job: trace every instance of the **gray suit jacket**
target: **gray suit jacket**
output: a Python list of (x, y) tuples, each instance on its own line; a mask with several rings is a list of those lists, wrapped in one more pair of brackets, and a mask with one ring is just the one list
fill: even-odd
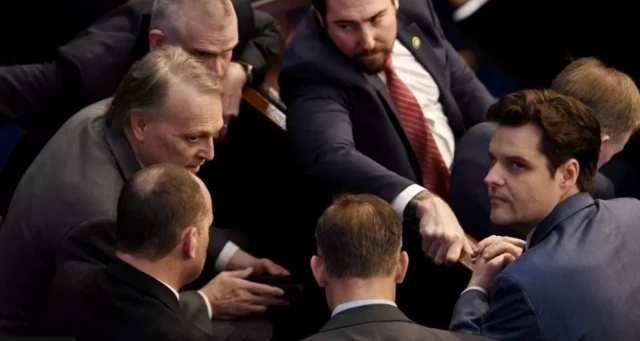
[(434, 341), (490, 341), (487, 338), (450, 332), (442, 330), (428, 328), (415, 323), (407, 317), (396, 307), (383, 304), (376, 304), (357, 307), (346, 310), (335, 315), (324, 325), (318, 333), (308, 337), (303, 341), (318, 341), (325, 340), (329, 341), (354, 340), (399, 341), (415, 340)]
[(567, 199), (556, 207), (549, 216), (538, 225), (530, 240), (529, 249), (497, 275), (488, 297), (475, 289), (461, 295), (455, 307), (450, 330), (478, 334), (506, 341), (636, 341), (640, 332), (640, 275), (637, 264), (640, 254), (637, 242), (640, 238), (640, 201), (633, 199), (594, 200), (588, 193), (579, 193)]
[[(488, 189), (484, 182), (492, 163), (488, 151), (491, 140), (497, 126), (495, 122), (483, 122), (470, 129), (457, 145), (452, 168), (449, 197), (449, 203), (464, 230), (479, 241), (494, 234), (522, 238), (526, 237), (518, 234), (515, 230), (505, 226), (499, 226), (492, 223), (490, 219), (490, 207)], [(594, 198), (605, 199), (615, 198), (615, 190), (611, 180), (598, 171), (596, 178), (596, 185), (594, 193)]]
[[(116, 205), (120, 191), (127, 179), (141, 167), (123, 134), (110, 132), (106, 127), (103, 117), (107, 99), (87, 107), (67, 121), (45, 147), (24, 175), (12, 200), (6, 220), (0, 228), (0, 316), (0, 335), (24, 335), (32, 331), (48, 286), (57, 267), (71, 259), (102, 265), (109, 264), (114, 255)], [(198, 310), (205, 313), (193, 315), (208, 317), (205, 303), (199, 294), (195, 292), (181, 295), (188, 312)], [(213, 235), (208, 257), (215, 260), (227, 241)]]

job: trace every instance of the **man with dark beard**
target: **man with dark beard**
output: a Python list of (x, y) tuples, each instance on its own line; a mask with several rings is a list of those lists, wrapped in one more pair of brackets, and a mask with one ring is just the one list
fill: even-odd
[[(309, 174), (325, 185), (333, 194), (344, 192), (374, 194), (393, 204), (398, 214), (419, 225), (422, 241), (414, 234), (406, 233), (411, 240), (404, 243), (410, 253), (418, 253), (412, 259), (421, 260), (423, 252), (436, 263), (454, 262), (470, 248), (463, 231), (447, 203), (449, 169), (457, 140), (474, 124), (484, 121), (487, 108), (494, 100), (487, 90), (446, 40), (429, 1), (407, 0), (313, 0), (313, 8), (299, 28), (285, 55), (280, 77), (281, 95), (287, 106), (287, 129)], [(446, 310), (452, 303), (440, 289), (454, 292), (445, 283), (449, 271), (426, 264), (412, 267), (429, 282), (416, 286), (416, 291), (427, 295), (433, 310), (420, 312), (421, 318), (435, 326), (448, 319)], [(435, 301), (442, 302), (444, 311), (433, 305)], [(415, 294), (410, 294), (408, 304), (415, 301)], [(398, 300), (402, 305), (402, 288)]]

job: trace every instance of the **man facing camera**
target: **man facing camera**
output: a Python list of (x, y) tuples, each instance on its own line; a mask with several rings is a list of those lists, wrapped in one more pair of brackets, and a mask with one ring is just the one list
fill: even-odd
[[(0, 276), (0, 335), (29, 335), (48, 286), (57, 267), (68, 261), (76, 260), (101, 265), (108, 264), (114, 256), (115, 230), (96, 223), (106, 218), (115, 221), (117, 215), (116, 204), (121, 189), (129, 178), (142, 168), (162, 163), (169, 163), (197, 172), (202, 164), (214, 157), (213, 138), (223, 126), (221, 98), (222, 88), (219, 82), (202, 63), (178, 47), (167, 47), (152, 51), (130, 69), (113, 98), (91, 105), (74, 116), (60, 129), (35, 160), (19, 184), (0, 232), (0, 273), (11, 273), (11, 276)], [(274, 298), (282, 293), (280, 289), (272, 288), (270, 299), (266, 300), (245, 290), (246, 281), (229, 277), (222, 273), (198, 292), (190, 291), (180, 294), (183, 313), (196, 318), (201, 314), (215, 319), (236, 317), (266, 310), (270, 303), (282, 303)], [(214, 271), (253, 269), (253, 274), (281, 274), (287, 272), (269, 260), (255, 258), (224, 239), (214, 236), (208, 248), (207, 261), (208, 275)], [(216, 319), (214, 327), (224, 327)]]
[[(69, 262), (61, 267), (52, 281), (42, 318), (41, 334), (45, 336), (72, 336), (80, 340), (210, 340), (212, 336), (200, 328), (210, 326), (207, 315), (202, 314), (200, 324), (189, 321), (181, 314), (178, 290), (199, 276), (203, 268), (209, 242), (209, 229), (213, 220), (211, 197), (205, 185), (194, 175), (183, 167), (163, 164), (145, 168), (132, 176), (123, 188), (118, 200), (116, 236), (116, 258), (107, 266), (97, 266), (89, 263)], [(253, 290), (270, 291), (269, 287), (254, 284)], [(228, 275), (241, 277), (243, 271)], [(114, 224), (107, 220), (105, 224)]]
[(525, 241), (504, 237), (489, 237), (479, 243), (475, 268), (467, 290), (460, 297), (454, 310), (450, 330), (479, 334), (505, 341), (636, 340), (640, 330), (640, 273), (634, 270), (640, 254), (636, 244), (640, 237), (637, 223), (640, 219), (640, 202), (634, 199), (594, 200), (590, 194), (594, 189), (602, 138), (600, 124), (591, 109), (577, 100), (549, 91), (534, 91), (528, 90), (507, 95), (489, 109), (489, 119), (499, 124), (489, 148), (493, 164), (485, 180), (489, 189), (492, 223), (509, 226), (528, 238)]
[(307, 341), (368, 339), (385, 340), (486, 340), (488, 339), (428, 328), (415, 323), (408, 318), (396, 307), (395, 300), (396, 285), (403, 282), (409, 263), (408, 254), (402, 250), (402, 228), (401, 219), (390, 204), (372, 195), (363, 194), (340, 196), (324, 213), (317, 224), (316, 241), (318, 255), (311, 258), (311, 266), (313, 274), (319, 286), (325, 288), (327, 302), (332, 312), (332, 317), (318, 333), (306, 339)]
[[(601, 147), (598, 162), (598, 169), (604, 165), (615, 155), (623, 149), (629, 138), (640, 126), (640, 92), (632, 79), (626, 74), (608, 66), (594, 58), (582, 58), (574, 61), (564, 68), (554, 79), (550, 89), (577, 99), (592, 109), (601, 126)], [(490, 206), (487, 188), (483, 181), (492, 165), (488, 152), (491, 139), (497, 127), (496, 122), (486, 122), (475, 126), (461, 140), (455, 156), (452, 168), (450, 195), (450, 205), (467, 233), (480, 240), (492, 235), (504, 235), (523, 238), (518, 232), (506, 226), (497, 226), (490, 221)], [(613, 182), (600, 172), (597, 172), (593, 197), (601, 199), (610, 199), (616, 196)]]

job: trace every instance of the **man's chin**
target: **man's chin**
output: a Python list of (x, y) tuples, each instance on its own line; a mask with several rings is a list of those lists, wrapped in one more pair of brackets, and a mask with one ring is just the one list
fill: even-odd
[(360, 64), (365, 73), (375, 75), (373, 74), (378, 74), (383, 71), (385, 66), (386, 60), (386, 56), (382, 58), (372, 58), (370, 59), (366, 58), (361, 58), (358, 63)]

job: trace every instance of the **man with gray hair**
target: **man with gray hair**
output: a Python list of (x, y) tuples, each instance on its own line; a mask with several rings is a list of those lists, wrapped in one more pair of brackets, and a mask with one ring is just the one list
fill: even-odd
[(27, 134), (21, 141), (0, 176), (0, 216), (5, 213), (15, 187), (27, 167), (46, 142), (67, 118), (86, 106), (113, 95), (123, 77), (132, 64), (151, 50), (166, 45), (177, 45), (198, 58), (217, 76), (222, 78), (225, 91), (222, 100), (225, 123), (220, 135), (224, 135), (230, 122), (238, 115), (244, 86), (259, 86), (282, 47), (282, 36), (277, 24), (271, 16), (263, 12), (253, 10), (250, 0), (138, 0), (128, 2), (101, 19), (58, 50), (55, 58), (47, 63), (0, 68), (0, 124), (15, 123), (27, 129)]
[[(94, 222), (111, 219), (115, 222), (117, 197), (128, 178), (143, 167), (164, 163), (181, 166), (195, 173), (205, 161), (214, 157), (213, 138), (223, 126), (221, 105), (222, 88), (219, 82), (203, 64), (180, 48), (167, 46), (149, 53), (127, 73), (112, 100), (101, 101), (84, 109), (70, 119), (50, 141), (24, 175), (13, 198), (7, 218), (0, 231), (0, 273), (12, 275), (0, 277), (0, 335), (29, 335), (41, 309), (40, 305), (56, 268), (68, 261), (82, 261), (101, 265), (108, 264), (114, 256), (115, 230)], [(221, 340), (226, 338), (256, 340), (269, 339), (270, 325), (242, 321), (222, 322), (215, 319), (227, 319), (266, 311), (270, 305), (286, 304), (278, 296), (284, 294), (277, 288), (259, 295), (250, 290), (252, 285), (243, 278), (234, 277), (223, 272), (201, 290), (179, 294), (183, 313), (192, 321), (201, 321), (200, 317), (204, 315), (214, 319), (210, 326), (200, 326)], [(266, 259), (257, 259), (217, 236), (213, 236), (207, 252), (207, 263), (219, 271), (251, 269), (243, 275), (286, 274), (286, 270)]]

